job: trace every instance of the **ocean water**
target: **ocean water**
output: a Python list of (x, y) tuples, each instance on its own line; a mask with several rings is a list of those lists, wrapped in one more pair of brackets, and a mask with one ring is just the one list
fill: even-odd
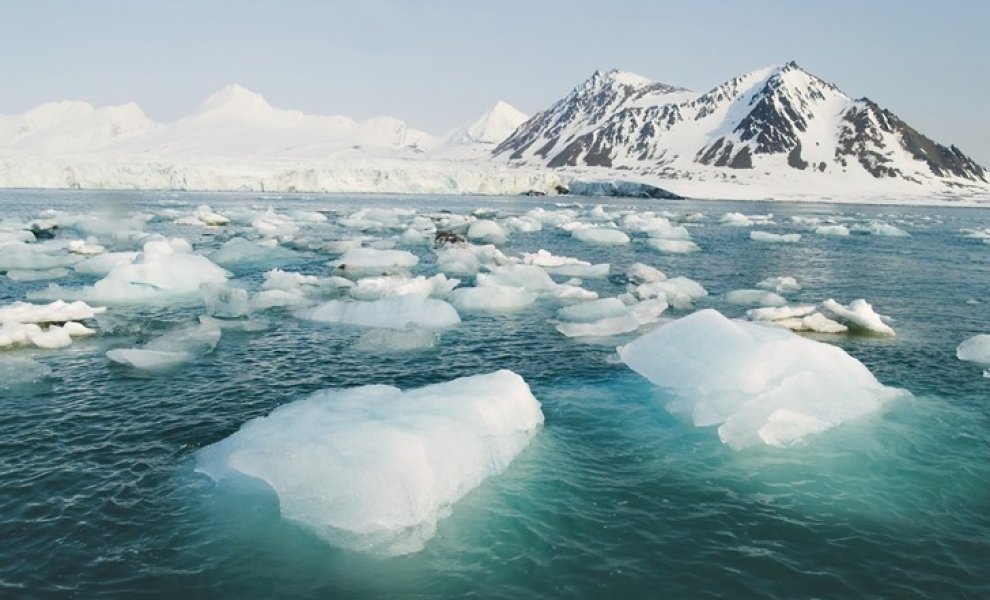
[[(361, 352), (353, 346), (363, 329), (299, 321), (284, 311), (269, 311), (270, 328), (257, 333), (226, 331), (215, 352), (173, 371), (147, 375), (109, 363), (104, 353), (197, 317), (202, 305), (114, 308), (100, 321), (101, 333), (59, 351), (15, 350), (52, 368), (53, 376), (34, 384), (0, 388), (0, 597), (56, 597), (419, 598), (470, 596), (488, 598), (807, 597), (990, 598), (990, 384), (978, 366), (957, 361), (954, 348), (971, 335), (990, 332), (990, 245), (963, 236), (959, 229), (990, 227), (990, 210), (814, 204), (649, 201), (612, 199), (605, 208), (705, 214), (690, 230), (702, 253), (665, 256), (637, 242), (625, 247), (591, 247), (556, 229), (514, 234), (503, 248), (507, 255), (544, 248), (558, 254), (611, 263), (616, 274), (636, 260), (700, 281), (711, 294), (697, 304), (740, 317), (744, 309), (723, 303), (722, 294), (776, 275), (793, 275), (804, 286), (795, 303), (865, 298), (892, 320), (897, 337), (819, 336), (861, 360), (882, 382), (913, 393), (875, 413), (786, 448), (730, 449), (714, 432), (667, 413), (664, 393), (617, 361), (614, 348), (632, 335), (590, 342), (565, 339), (547, 322), (557, 307), (546, 302), (512, 315), (467, 315), (457, 328), (443, 333), (437, 350), (396, 355)], [(320, 389), (379, 383), (408, 388), (502, 368), (523, 375), (544, 407), (545, 426), (505, 472), (486, 481), (457, 504), (422, 552), (387, 559), (338, 549), (280, 517), (276, 498), (229, 493), (195, 470), (195, 451), (235, 432), (246, 421)], [(190, 210), (205, 202), (219, 212), (267, 206), (345, 214), (364, 206), (396, 206), (465, 213), (480, 207), (515, 215), (561, 198), (374, 197), (5, 191), (0, 194), (0, 219), (31, 219), (45, 209), (115, 216)], [(820, 217), (848, 224), (881, 220), (906, 230), (912, 237), (820, 237), (789, 221), (794, 215)], [(805, 235), (799, 244), (761, 244), (748, 239), (750, 228), (718, 225), (722, 213), (774, 213), (774, 224), (754, 229)], [(201, 252), (216, 247), (231, 234), (184, 227), (156, 217), (144, 230), (185, 237)], [(0, 281), (0, 304), (12, 303), (49, 282)], [(330, 255), (306, 251), (288, 270), (327, 275)], [(237, 279), (256, 289), (267, 266), (232, 267)], [(623, 292), (621, 277), (584, 282), (604, 296)], [(328, 225), (303, 229), (312, 239), (332, 239), (346, 233)], [(418, 246), (419, 273), (433, 273), (432, 251)], [(96, 278), (72, 274), (58, 283), (83, 286)]]

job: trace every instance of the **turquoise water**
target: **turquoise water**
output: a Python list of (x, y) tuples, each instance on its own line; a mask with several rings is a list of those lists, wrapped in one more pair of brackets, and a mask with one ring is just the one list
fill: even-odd
[[(990, 211), (973, 209), (613, 200), (608, 207), (706, 214), (691, 232), (703, 253), (665, 256), (637, 243), (616, 249), (584, 245), (558, 230), (514, 234), (503, 248), (507, 255), (539, 249), (612, 265), (616, 274), (636, 260), (700, 281), (711, 295), (697, 304), (738, 316), (744, 309), (723, 304), (719, 295), (776, 275), (794, 275), (803, 286), (796, 302), (864, 298), (893, 320), (897, 338), (823, 337), (863, 361), (883, 383), (908, 389), (914, 396), (791, 448), (730, 449), (714, 433), (666, 413), (664, 394), (615, 360), (614, 347), (628, 336), (588, 344), (562, 338), (547, 321), (557, 307), (546, 303), (510, 316), (466, 315), (433, 352), (378, 356), (352, 348), (362, 329), (302, 322), (281, 311), (268, 312), (271, 328), (255, 333), (227, 331), (215, 352), (176, 371), (147, 376), (113, 365), (103, 355), (110, 348), (127, 346), (201, 313), (197, 306), (110, 310), (99, 335), (58, 351), (16, 351), (54, 369), (45, 382), (0, 390), (0, 595), (7, 597), (442, 597), (468, 595), (483, 597), (989, 597), (990, 584), (990, 384), (979, 367), (956, 360), (954, 347), (971, 335), (989, 332), (990, 247), (958, 231), (990, 226)], [(194, 452), (233, 433), (246, 421), (316, 390), (376, 383), (413, 387), (500, 368), (521, 373), (543, 405), (546, 426), (504, 474), (487, 480), (459, 503), (421, 553), (385, 559), (339, 550), (279, 517), (276, 500), (227, 494), (194, 470)], [(49, 207), (72, 212), (190, 210), (205, 202), (219, 212), (250, 206), (349, 212), (367, 204), (465, 212), (481, 206), (512, 215), (554, 203), (546, 198), (339, 197), (10, 191), (0, 193), (0, 217), (28, 218)], [(788, 222), (791, 215), (830, 217), (849, 223), (879, 218), (911, 233), (909, 238), (815, 236)], [(757, 229), (806, 234), (797, 245), (752, 243), (745, 228), (720, 226), (717, 219), (727, 211), (775, 214), (777, 224)], [(183, 236), (205, 252), (226, 237), (156, 219), (145, 230)], [(18, 283), (2, 280), (0, 304), (18, 300), (49, 282)], [(303, 251), (303, 260), (287, 269), (326, 275), (329, 255)], [(585, 286), (610, 296), (624, 291), (621, 279), (585, 280)], [(267, 265), (231, 269), (247, 286), (256, 288)], [(308, 237), (333, 239), (342, 233), (330, 226), (305, 229)], [(430, 249), (413, 248), (422, 260), (416, 272), (433, 273)], [(96, 278), (71, 275), (58, 283), (82, 286)]]

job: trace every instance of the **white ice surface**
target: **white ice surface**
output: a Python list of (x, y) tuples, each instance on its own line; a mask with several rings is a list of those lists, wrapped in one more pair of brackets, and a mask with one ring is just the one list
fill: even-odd
[(438, 521), (449, 513), (454, 504), (489, 477), (501, 473), (529, 443), (544, 421), (540, 406), (521, 377), (505, 370), (404, 391), (385, 385), (320, 391), (305, 399), (282, 405), (267, 416), (247, 421), (238, 432), (197, 452), (197, 469), (222, 484), (245, 479), (262, 483), (277, 497), (281, 516), (336, 546), (386, 556), (418, 552), (436, 534)]
[(889, 399), (903, 392), (882, 385), (863, 364), (837, 347), (803, 338), (784, 329), (752, 323), (729, 320), (715, 310), (700, 311), (655, 329), (619, 349), (620, 358), (634, 370), (671, 394), (673, 398), (666, 406), (672, 413), (689, 416), (696, 426), (718, 426), (718, 435), (723, 442), (737, 449), (760, 444), (783, 447), (802, 442), (808, 437), (877, 410)]

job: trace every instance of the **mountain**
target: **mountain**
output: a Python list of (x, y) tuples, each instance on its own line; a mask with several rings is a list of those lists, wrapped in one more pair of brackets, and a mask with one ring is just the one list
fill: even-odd
[(299, 111), (272, 107), (262, 95), (238, 85), (228, 85), (211, 95), (188, 116), (146, 135), (106, 148), (109, 152), (128, 155), (150, 155), (158, 157), (253, 157), (325, 159), (335, 157), (371, 155), (375, 157), (419, 153), (436, 145), (437, 141), (433, 136), (409, 127), (403, 121), (390, 117), (378, 117), (359, 122), (343, 116), (308, 115)]
[(484, 114), (475, 122), (465, 129), (455, 131), (455, 134), (451, 136), (454, 143), (461, 144), (486, 144), (495, 145), (506, 139), (521, 125), (526, 122), (529, 117), (514, 107), (503, 101), (499, 101), (493, 108)]
[(726, 82), (701, 95), (622, 72), (598, 72), (544, 112), (537, 114), (493, 150), (493, 155), (515, 164), (553, 167), (605, 167), (676, 177), (748, 171), (772, 176), (794, 171), (825, 173), (840, 178), (867, 175), (878, 180), (891, 178), (919, 183), (929, 180), (987, 183), (989, 173), (956, 148), (934, 142), (867, 98), (852, 99), (834, 86), (790, 62), (782, 66), (764, 68)]
[(101, 148), (116, 142), (144, 134), (157, 129), (159, 125), (150, 120), (136, 104), (131, 103), (97, 109), (89, 103), (77, 101), (61, 101), (42, 104), (20, 115), (0, 115), (0, 150), (52, 154), (64, 154)]

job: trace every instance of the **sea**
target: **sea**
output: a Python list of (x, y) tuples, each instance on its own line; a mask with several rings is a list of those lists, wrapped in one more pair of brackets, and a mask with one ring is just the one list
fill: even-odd
[[(143, 231), (189, 240), (196, 252), (207, 254), (234, 236), (260, 237), (249, 224), (209, 228), (174, 223), (205, 203), (218, 213), (320, 211), (327, 223), (304, 223), (284, 245), (296, 254), (278, 264), (248, 263), (228, 267), (239, 284), (254, 291), (271, 268), (327, 277), (333, 272), (324, 242), (362, 235), (366, 241), (396, 237), (400, 230), (343, 228), (337, 220), (366, 207), (414, 209), (420, 215), (476, 214), (499, 220), (540, 208), (586, 215), (598, 205), (609, 215), (651, 211), (685, 223), (700, 252), (666, 255), (648, 247), (638, 235), (622, 246), (590, 245), (551, 225), (534, 232), (512, 232), (500, 249), (508, 257), (541, 250), (612, 266), (610, 276), (581, 282), (604, 298), (626, 292), (625, 269), (637, 261), (698, 282), (709, 292), (690, 309), (667, 311), (667, 319), (709, 307), (742, 318), (747, 308), (725, 302), (725, 294), (775, 276), (794, 276), (802, 288), (788, 298), (794, 304), (867, 299), (896, 331), (896, 336), (802, 334), (843, 349), (864, 364), (883, 384), (910, 391), (877, 411), (785, 447), (758, 445), (737, 450), (721, 442), (715, 430), (668, 411), (668, 394), (618, 361), (616, 348), (646, 331), (590, 339), (566, 338), (552, 326), (559, 304), (543, 300), (517, 312), (467, 314), (430, 349), (380, 353), (356, 344), (365, 328), (300, 320), (288, 309), (262, 311), (268, 326), (250, 331), (226, 330), (214, 351), (173, 369), (145, 372), (108, 361), (107, 350), (134, 346), (202, 315), (203, 301), (111, 307), (92, 324), (98, 333), (59, 350), (7, 349), (0, 356), (29, 357), (52, 371), (34, 381), (0, 381), (0, 597), (14, 598), (990, 598), (990, 384), (981, 366), (957, 360), (956, 349), (963, 340), (990, 331), (990, 246), (972, 232), (990, 228), (990, 209), (856, 204), (658, 200), (621, 198), (400, 196), (7, 190), (0, 192), (0, 227), (67, 215), (92, 216), (105, 225), (94, 241), (112, 250), (140, 250), (134, 236), (113, 236), (114, 220), (138, 217)], [(420, 551), (391, 557), (340, 548), (280, 514), (278, 496), (230, 492), (197, 470), (196, 452), (235, 433), (245, 423), (320, 390), (382, 384), (408, 389), (501, 369), (521, 374), (541, 404), (546, 422), (505, 471), (488, 478), (445, 511), (435, 534)], [(2, 279), (0, 306), (23, 300), (53, 282)], [(421, 258), (412, 274), (436, 273), (433, 246), (398, 244)], [(749, 238), (751, 230), (802, 234), (798, 243), (760, 243)], [(72, 270), (54, 283), (67, 288), (90, 285), (99, 278)], [(891, 224), (909, 235), (897, 237), (865, 233), (873, 223)], [(817, 235), (815, 223), (847, 225), (849, 236)], [(727, 212), (760, 217), (749, 227), (722, 223)], [(94, 230), (56, 229), (56, 239), (83, 239)]]

